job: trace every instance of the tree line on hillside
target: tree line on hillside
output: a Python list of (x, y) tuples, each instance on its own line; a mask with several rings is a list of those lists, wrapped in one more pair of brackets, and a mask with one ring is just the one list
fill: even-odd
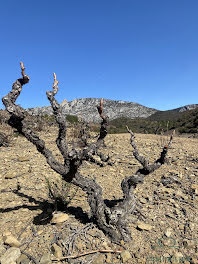
[(158, 134), (162, 133), (162, 131), (166, 132), (168, 130), (175, 130), (179, 133), (198, 133), (198, 108), (195, 109), (186, 111), (186, 112), (161, 111), (159, 111), (145, 119), (143, 118), (130, 119), (130, 118), (123, 117), (112, 120), (109, 125), (109, 133), (126, 133), (126, 126), (127, 126), (136, 133), (141, 133)]

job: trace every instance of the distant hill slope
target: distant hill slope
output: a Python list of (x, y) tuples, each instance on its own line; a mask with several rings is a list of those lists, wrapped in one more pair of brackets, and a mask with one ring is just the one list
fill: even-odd
[(198, 133), (198, 108), (195, 109), (184, 112), (183, 111), (183, 115), (179, 118), (177, 119), (176, 123), (176, 127), (180, 133)]
[(184, 112), (188, 112), (188, 111), (196, 109), (198, 106), (198, 104), (192, 104), (190, 105), (182, 106), (182, 107), (170, 110), (164, 111), (158, 111), (151, 115), (146, 119), (150, 120), (154, 120), (156, 121), (163, 120), (176, 120), (181, 117), (182, 117)]
[[(166, 111), (159, 111), (155, 109), (146, 107), (142, 105), (136, 103), (123, 101), (116, 101), (104, 99), (104, 110), (105, 114), (109, 116), (110, 120), (109, 133), (121, 133), (126, 132), (126, 125), (131, 128), (134, 132), (139, 133), (159, 133), (163, 128), (164, 132), (167, 128), (167, 122), (168, 124), (168, 129), (175, 129), (181, 133), (197, 133), (198, 125), (198, 104), (187, 105), (182, 107)], [(61, 104), (63, 108), (63, 112), (71, 119), (76, 122), (78, 120), (77, 116), (82, 118), (88, 122), (95, 123), (100, 123), (100, 118), (97, 111), (97, 106), (99, 105), (100, 99), (92, 98), (83, 98), (81, 99), (76, 99), (70, 102), (64, 100)], [(30, 114), (44, 116), (48, 116), (53, 115), (51, 107), (47, 106), (48, 107), (39, 107), (28, 109), (26, 111)], [(5, 118), (4, 112), (8, 119), (8, 114), (1, 110), (0, 113), (0, 124)], [(94, 127), (98, 128), (98, 124)]]
[[(124, 116), (130, 118), (144, 117), (145, 118), (153, 114), (159, 110), (157, 110), (152, 108), (146, 107), (137, 103), (130, 102), (124, 101), (117, 101), (106, 99), (104, 99), (104, 113), (109, 116), (110, 120)], [(63, 108), (63, 111), (65, 114), (74, 115), (81, 117), (88, 122), (99, 122), (100, 118), (98, 114), (97, 107), (100, 103), (100, 99), (94, 98), (84, 98), (80, 99), (76, 99), (70, 102), (64, 100), (61, 104)], [(39, 107), (27, 109), (28, 112), (35, 115), (52, 115), (52, 110), (50, 106), (45, 107)]]
[(126, 132), (126, 125), (136, 133), (161, 133), (162, 129), (164, 131), (169, 130), (176, 129), (180, 133), (198, 133), (198, 106), (196, 109), (179, 112), (173, 110), (156, 112), (156, 113), (145, 119), (145, 118), (132, 119), (123, 117), (124, 118), (118, 118), (111, 121), (110, 122), (109, 133), (122, 133)]

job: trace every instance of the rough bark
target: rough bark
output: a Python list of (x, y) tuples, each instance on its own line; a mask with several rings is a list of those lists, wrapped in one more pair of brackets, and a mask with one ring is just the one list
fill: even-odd
[(113, 240), (119, 242), (121, 239), (126, 240), (131, 240), (131, 235), (127, 228), (127, 217), (136, 209), (136, 200), (134, 194), (134, 190), (138, 184), (143, 183), (144, 177), (160, 167), (165, 161), (168, 150), (172, 142), (172, 135), (168, 145), (163, 148), (159, 158), (151, 166), (146, 159), (140, 155), (136, 147), (134, 134), (127, 128), (129, 133), (131, 134), (131, 145), (133, 148), (133, 156), (139, 161), (142, 166), (134, 175), (123, 179), (121, 186), (123, 193), (123, 198), (116, 205), (112, 207), (104, 203), (102, 187), (93, 179), (81, 175), (78, 170), (83, 161), (96, 162), (93, 155), (98, 155), (104, 163), (110, 159), (104, 156), (98, 149), (104, 144), (104, 140), (107, 134), (108, 118), (103, 113), (103, 99), (101, 99), (100, 106), (98, 106), (98, 112), (102, 120), (99, 135), (95, 143), (89, 144), (85, 137), (83, 140), (85, 145), (83, 149), (78, 150), (73, 147), (70, 151), (67, 146), (66, 135), (67, 129), (66, 120), (62, 112), (62, 108), (54, 97), (58, 91), (58, 82), (56, 79), (56, 75), (54, 74), (53, 90), (47, 92), (47, 96), (50, 102), (57, 122), (59, 126), (59, 131), (56, 143), (64, 159), (64, 165), (57, 161), (50, 150), (46, 148), (44, 141), (40, 139), (38, 135), (27, 126), (25, 118), (26, 116), (25, 110), (21, 107), (15, 104), (16, 100), (20, 94), (22, 87), (31, 80), (25, 73), (25, 68), (21, 62), (22, 77), (13, 84), (12, 89), (2, 100), (7, 110), (11, 116), (9, 122), (10, 125), (15, 128), (31, 142), (35, 145), (38, 151), (45, 156), (47, 162), (53, 170), (60, 174), (65, 181), (73, 184), (81, 188), (87, 194), (91, 218), (98, 226), (102, 230)]

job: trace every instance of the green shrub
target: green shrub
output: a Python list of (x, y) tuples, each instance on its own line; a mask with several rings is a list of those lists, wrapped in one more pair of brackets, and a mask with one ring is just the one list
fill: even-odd
[(78, 117), (74, 115), (66, 115), (66, 120), (72, 124), (78, 123)]
[(70, 183), (68, 183), (61, 179), (52, 180), (45, 177), (49, 193), (49, 198), (53, 201), (55, 208), (55, 210), (65, 210), (65, 209), (69, 204), (72, 200), (76, 194), (78, 190), (78, 188)]

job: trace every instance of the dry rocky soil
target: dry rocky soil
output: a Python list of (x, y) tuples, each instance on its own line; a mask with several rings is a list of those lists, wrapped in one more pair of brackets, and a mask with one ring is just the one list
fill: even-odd
[[(198, 263), (198, 138), (184, 138), (175, 136), (171, 147), (168, 153), (168, 162), (159, 169), (145, 178), (144, 183), (138, 186), (135, 191), (139, 210), (136, 214), (129, 216), (129, 226), (133, 240), (127, 243), (123, 241), (118, 244), (113, 244), (88, 218), (89, 207), (86, 198), (86, 194), (81, 190), (62, 182), (60, 176), (53, 171), (46, 162), (44, 157), (38, 153), (35, 147), (23, 137), (16, 134), (12, 139), (8, 147), (0, 147), (0, 258), (1, 264), (22, 263), (20, 264), (37, 263), (45, 264), (54, 263), (79, 263), (83, 264), (126, 263)], [(88, 177), (95, 177), (96, 181), (103, 187), (104, 199), (118, 199), (122, 197), (120, 185), (123, 178), (136, 172), (137, 168), (140, 166), (133, 156), (130, 141), (130, 135), (126, 134), (108, 135), (105, 140), (106, 147), (100, 150), (110, 155), (113, 165), (107, 165), (100, 167), (94, 164), (84, 163), (80, 172)], [(158, 158), (164, 144), (169, 140), (165, 136), (136, 134), (136, 143), (140, 153), (145, 155), (151, 163)], [(45, 140), (48, 147), (54, 152), (57, 159), (61, 160), (55, 141), (57, 132), (57, 128), (52, 128), (47, 131), (39, 132), (40, 137)], [(52, 196), (61, 197), (67, 206), (62, 203), (60, 198), (56, 199)]]

